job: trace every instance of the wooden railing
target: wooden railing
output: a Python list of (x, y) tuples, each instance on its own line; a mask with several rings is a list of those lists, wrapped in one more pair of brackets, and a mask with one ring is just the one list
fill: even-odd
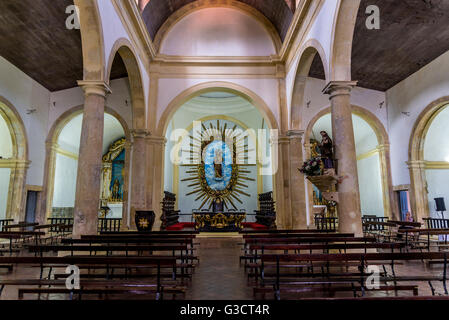
[(4, 220), (0, 220), (0, 231), (3, 231), (3, 227), (8, 225), (12, 223), (15, 220), (11, 219), (2, 219)]
[(338, 225), (338, 218), (334, 217), (327, 217), (315, 216), (315, 225), (317, 230), (321, 230), (328, 231), (332, 232), (337, 231)]
[[(70, 226), (73, 226), (73, 218), (65, 218), (57, 217), (59, 218), (52, 217), (54, 218), (48, 218), (48, 220), (49, 224), (53, 224), (54, 225), (58, 224), (62, 224)], [(49, 229), (49, 232), (54, 233), (58, 233), (62, 230), (61, 229), (57, 227), (53, 227)], [(64, 233), (72, 233), (72, 228), (68, 228), (63, 230)]]
[(98, 232), (119, 232), (121, 228), (121, 223), (122, 219), (120, 218), (99, 218), (98, 225)]
[(363, 215), (362, 218), (363, 230), (364, 232), (371, 231), (382, 231), (386, 230), (384, 225), (366, 224), (368, 222), (386, 222), (388, 221), (388, 217), (380, 217), (373, 215)]
[[(99, 218), (98, 221), (98, 232), (116, 232), (120, 231), (121, 227), (121, 223), (122, 219), (120, 218)], [(63, 224), (73, 226), (73, 218), (49, 218), (49, 224)], [(72, 228), (68, 228), (70, 229), (65, 229), (65, 233), (70, 233), (72, 232)], [(50, 230), (50, 232), (56, 232), (59, 230)]]
[(449, 228), (449, 219), (435, 218), (423, 218), (423, 220), (426, 224), (428, 229), (445, 229)]

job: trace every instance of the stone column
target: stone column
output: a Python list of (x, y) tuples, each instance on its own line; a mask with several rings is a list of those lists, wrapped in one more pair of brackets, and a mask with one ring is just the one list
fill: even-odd
[(352, 116), (352, 111), (350, 101), (350, 95), (352, 88), (358, 83), (354, 82), (336, 81), (328, 84), (323, 92), (330, 95), (332, 114), (332, 125), (334, 149), (334, 155), (336, 164), (337, 174), (339, 178), (338, 189), (339, 199), (338, 204), (339, 226), (339, 231), (344, 232), (353, 233), (357, 236), (363, 235), (361, 217), (360, 201), (355, 143)]
[(124, 177), (125, 179), (123, 189), (124, 187), (123, 198), (123, 203), (121, 230), (126, 231), (129, 229), (128, 220), (129, 222), (129, 202), (130, 192), (129, 194), (130, 186), (130, 163), (132, 148), (132, 142), (127, 139), (125, 143), (125, 164)]
[(74, 217), (73, 237), (78, 238), (82, 235), (93, 235), (97, 234), (98, 219), (100, 195), (103, 141), (104, 121), (104, 112), (106, 95), (110, 90), (106, 83), (99, 81), (79, 81), (78, 84), (84, 91), (85, 97), (78, 165), (76, 191)]
[[(154, 222), (153, 230), (159, 230), (161, 225), (161, 221), (162, 209), (161, 205), (164, 188), (164, 170), (165, 152), (166, 138), (158, 136), (151, 136), (148, 140), (148, 151), (147, 160), (151, 165), (149, 175), (150, 178), (147, 183), (147, 187), (150, 193), (152, 190), (152, 196), (150, 197), (149, 206), (156, 214), (155, 224)], [(179, 197), (180, 195), (176, 195)]]
[[(292, 229), (292, 219), (290, 197), (290, 164), (289, 160), (290, 146), (290, 139), (286, 136), (279, 136), (277, 141), (271, 141), (278, 144), (277, 166), (276, 179), (276, 212), (277, 216), (276, 223), (278, 229)], [(272, 157), (277, 157), (274, 153)]]
[(28, 167), (29, 169), (30, 162), (23, 160), (13, 160), (14, 164), (12, 168), (11, 167), (10, 180), (6, 217), (8, 219), (14, 219), (15, 222), (24, 221), (25, 219), (25, 213), (26, 193), (25, 186), (26, 174)]
[(290, 192), (291, 202), (292, 224), (292, 229), (307, 229), (307, 203), (304, 176), (298, 169), (302, 167), (303, 161), (303, 148), (302, 139), (305, 131), (295, 130), (287, 131), (287, 135), (290, 140), (289, 146), (290, 176)]
[(419, 160), (407, 162), (408, 167), (409, 167), (411, 182), (410, 196), (412, 209), (412, 213), (414, 216), (414, 220), (418, 222), (423, 222), (422, 218), (426, 218), (430, 216), (428, 201), (428, 194), (426, 178), (425, 173), (425, 161)]
[(133, 140), (132, 145), (131, 177), (131, 192), (130, 197), (131, 210), (129, 220), (129, 229), (136, 230), (135, 219), (135, 210), (149, 210), (148, 201), (149, 195), (147, 191), (147, 181), (148, 177), (147, 168), (151, 166), (147, 161), (147, 142), (150, 132), (143, 129), (132, 131)]

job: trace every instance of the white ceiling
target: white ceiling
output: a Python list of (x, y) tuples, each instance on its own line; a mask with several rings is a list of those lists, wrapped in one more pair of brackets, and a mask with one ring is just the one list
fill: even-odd
[[(67, 151), (75, 153), (79, 153), (79, 147), (81, 134), (82, 118), (82, 114), (74, 117), (64, 128), (61, 132), (58, 139), (58, 143), (61, 148)], [(103, 155), (107, 152), (110, 145), (117, 140), (125, 136), (123, 128), (119, 121), (113, 116), (109, 114), (105, 113), (104, 122), (103, 149)]]

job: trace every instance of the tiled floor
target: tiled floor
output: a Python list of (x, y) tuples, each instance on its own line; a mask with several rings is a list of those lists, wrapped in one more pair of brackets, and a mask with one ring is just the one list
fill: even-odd
[(247, 282), (243, 267), (239, 267), (239, 257), (241, 252), (239, 243), (243, 240), (239, 237), (227, 237), (225, 238), (200, 238), (199, 254), (200, 264), (195, 271), (192, 281), (192, 284), (188, 291), (187, 299), (196, 300), (248, 300), (252, 299), (252, 290), (247, 286)]
[[(199, 241), (198, 252), (200, 263), (197, 267), (193, 276), (192, 282), (188, 288), (186, 299), (191, 300), (253, 300), (252, 289), (248, 284), (246, 275), (243, 266), (239, 266), (239, 257), (242, 253), (240, 244), (243, 240), (239, 237), (227, 236), (220, 237), (201, 237), (196, 241)], [(442, 275), (442, 265), (430, 266), (426, 263), (419, 261), (396, 266), (396, 275)], [(0, 279), (38, 278), (38, 268), (15, 268), (13, 272), (7, 275), (6, 271), (0, 269)], [(0, 300), (11, 299), (17, 299), (17, 287), (10, 286), (5, 288)], [(431, 291), (427, 282), (419, 282), (419, 295), (431, 295)], [(444, 293), (443, 287), (441, 282), (434, 282), (433, 284), (438, 293)], [(394, 293), (387, 294), (383, 292), (377, 292), (376, 296), (394, 295)], [(50, 299), (62, 299), (66, 296), (54, 295)], [(408, 292), (399, 295), (411, 295)], [(386, 271), (391, 272), (388, 266)], [(59, 274), (65, 271), (60, 269)], [(412, 284), (402, 282), (399, 284)]]

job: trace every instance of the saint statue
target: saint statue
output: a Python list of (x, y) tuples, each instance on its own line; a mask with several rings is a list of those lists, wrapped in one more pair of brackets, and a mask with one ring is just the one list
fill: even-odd
[(115, 201), (121, 200), (120, 197), (120, 184), (118, 179), (115, 179), (112, 189), (112, 200)]
[(322, 137), (322, 141), (319, 145), (322, 161), (323, 159), (325, 169), (330, 169), (334, 168), (333, 161), (333, 143), (331, 139), (328, 135), (326, 131), (321, 131), (320, 133)]
[(222, 166), (223, 158), (222, 153), (220, 150), (216, 150), (214, 160), (215, 178), (221, 179), (222, 178), (223, 178), (222, 170)]

